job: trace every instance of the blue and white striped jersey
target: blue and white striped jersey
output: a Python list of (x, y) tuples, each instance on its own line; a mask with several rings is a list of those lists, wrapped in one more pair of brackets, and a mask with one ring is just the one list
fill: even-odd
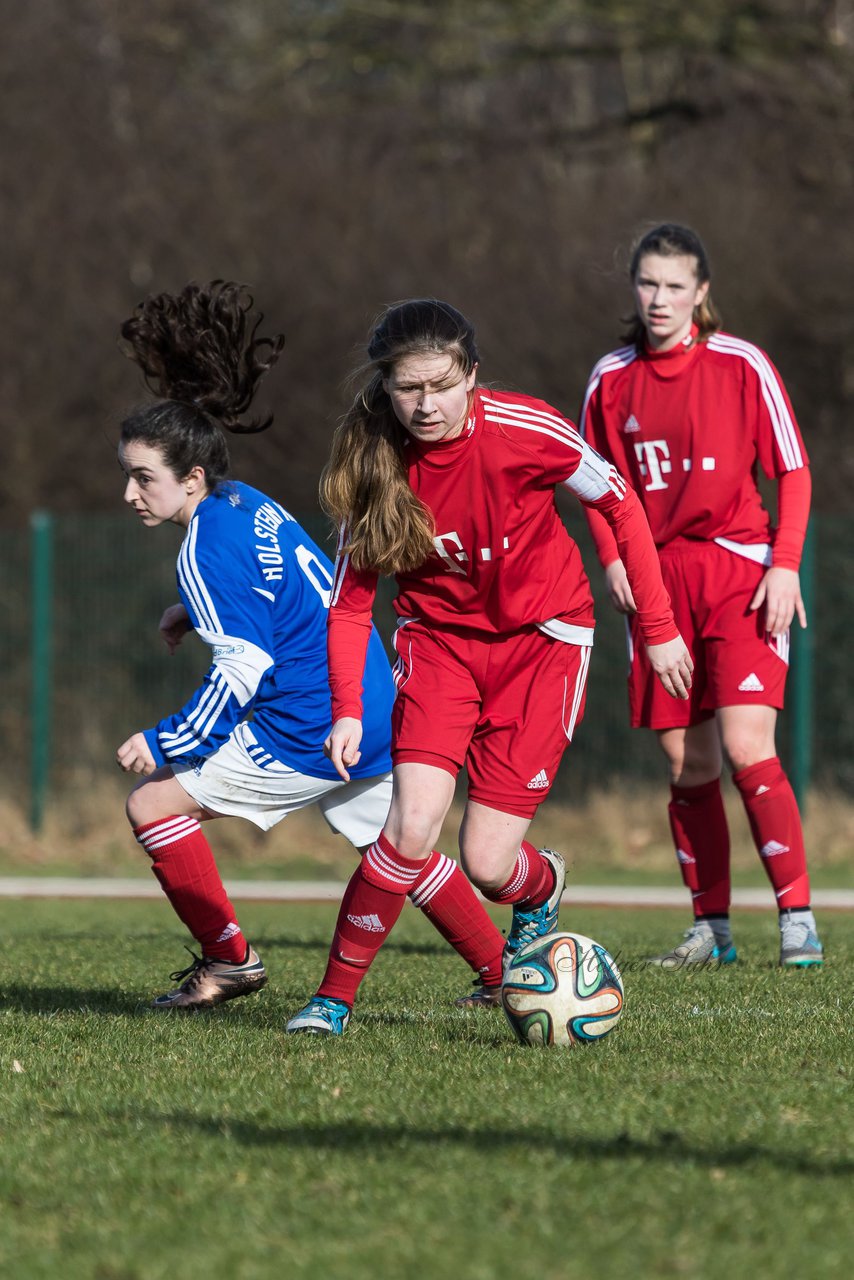
[[(275, 760), (312, 777), (337, 779), (337, 773), (322, 751), (331, 723), (327, 659), (327, 616), (332, 580), (332, 564), (289, 513), (266, 495), (240, 482), (227, 482), (199, 503), (179, 552), (177, 570), (179, 594), (199, 637), (213, 648), (213, 663), (201, 685), (181, 709), (144, 733), (156, 764), (186, 762), (209, 755), (224, 743), (237, 724), (251, 716), (253, 732), (259, 743), (258, 764)], [(373, 628), (365, 667), (362, 757), (350, 776), (364, 779), (390, 770), (390, 721), (394, 690), (389, 665), (379, 636)]]

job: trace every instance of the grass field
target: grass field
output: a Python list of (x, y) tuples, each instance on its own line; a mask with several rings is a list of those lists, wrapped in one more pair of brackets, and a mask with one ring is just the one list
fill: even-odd
[(244, 905), (240, 917), (271, 973), (265, 992), (203, 1016), (156, 1015), (144, 1004), (182, 963), (182, 936), (165, 903), (64, 903), (0, 902), (1, 961), (0, 1274), (13, 1280), (147, 1280), (208, 1274), (246, 1280), (286, 1277), (562, 1280), (566, 1277), (848, 1276), (853, 1249), (851, 1121), (851, 916), (827, 915), (822, 922), (829, 959), (824, 971), (780, 972), (773, 913), (743, 913), (734, 922), (742, 964), (719, 972), (668, 974), (644, 969), (639, 959), (675, 936), (683, 923), (680, 913), (564, 909), (563, 924), (600, 939), (622, 958), (628, 1005), (619, 1027), (600, 1045), (570, 1051), (525, 1049), (514, 1042), (499, 1010), (464, 1015), (450, 1005), (469, 975), (417, 914), (408, 908), (364, 987), (351, 1028), (341, 1041), (282, 1035), (283, 1024), (322, 972), (335, 908)]

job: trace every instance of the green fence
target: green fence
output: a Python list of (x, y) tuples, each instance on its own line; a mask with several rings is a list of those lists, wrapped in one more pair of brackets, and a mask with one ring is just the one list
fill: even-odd
[[(5, 751), (1, 790), (20, 803), (25, 796), (34, 827), (39, 825), (47, 805), (61, 802), (73, 810), (73, 793), (115, 769), (115, 747), (130, 734), (180, 706), (208, 666), (209, 650), (192, 636), (169, 658), (156, 627), (164, 607), (176, 599), (174, 565), (181, 534), (178, 529), (147, 530), (124, 514), (50, 517), (37, 512), (29, 530), (0, 533), (0, 586), (7, 616), (0, 637), (5, 689), (0, 715)], [(789, 703), (780, 725), (780, 748), (801, 798), (810, 784), (848, 789), (854, 781), (854, 717), (850, 716), (851, 666), (844, 637), (854, 613), (854, 582), (848, 570), (848, 547), (854, 534), (854, 519), (824, 517), (813, 522), (802, 578), (811, 613), (809, 632), (794, 635)], [(662, 779), (663, 767), (653, 736), (626, 728), (624, 623), (601, 597), (601, 578), (578, 507), (566, 517), (571, 532), (581, 544), (597, 596), (599, 622), (585, 719), (562, 768), (556, 793), (569, 799), (614, 777)], [(378, 600), (377, 621), (387, 637), (392, 627), (390, 582)], [(320, 516), (308, 516), (301, 521), (319, 543), (327, 540), (327, 525)]]

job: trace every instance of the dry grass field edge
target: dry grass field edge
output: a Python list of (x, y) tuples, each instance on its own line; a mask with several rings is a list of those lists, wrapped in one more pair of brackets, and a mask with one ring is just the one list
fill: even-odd
[[(679, 882), (667, 819), (667, 793), (664, 787), (635, 785), (595, 791), (573, 806), (554, 799), (546, 802), (532, 825), (529, 837), (537, 844), (557, 847), (566, 855), (572, 878), (591, 883), (601, 880)], [(0, 797), (0, 874), (145, 875), (149, 864), (131, 835), (124, 813), (126, 789), (119, 778), (88, 785), (49, 807), (40, 832), (31, 831), (27, 809), (11, 797)], [(289, 817), (267, 834), (247, 822), (226, 817), (206, 827), (222, 871), (230, 876), (294, 879), (347, 879), (354, 863), (351, 846), (330, 830), (315, 807)], [(812, 794), (806, 807), (805, 831), (810, 868), (814, 881), (828, 887), (854, 886), (854, 801), (840, 793)], [(764, 880), (738, 796), (728, 783), (724, 795), (731, 825), (733, 878), (761, 884)], [(447, 818), (440, 847), (452, 857), (458, 854), (457, 835), (462, 808), (456, 804)]]

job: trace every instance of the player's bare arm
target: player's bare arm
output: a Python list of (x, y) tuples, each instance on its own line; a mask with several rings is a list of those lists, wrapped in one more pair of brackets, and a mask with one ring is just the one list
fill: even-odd
[(177, 603), (170, 606), (164, 611), (159, 624), (159, 631), (170, 653), (174, 654), (184, 635), (189, 631), (193, 629), (186, 609), (183, 604)]
[(153, 773), (157, 766), (153, 758), (144, 734), (139, 732), (133, 735), (120, 746), (117, 751), (117, 762), (124, 771), (138, 774), (147, 775)]
[(362, 721), (352, 717), (342, 717), (333, 724), (332, 729), (324, 744), (324, 751), (344, 781), (351, 781), (348, 769), (357, 765), (361, 757), (360, 745), (362, 737)]
[(619, 558), (605, 568), (605, 582), (609, 597), (614, 608), (620, 613), (628, 615), (636, 613), (636, 604), (629, 583), (625, 567)]
[(693, 661), (681, 635), (672, 640), (661, 644), (647, 645), (647, 652), (652, 668), (667, 693), (683, 700), (687, 699), (692, 683)]
[(772, 566), (765, 574), (756, 591), (750, 605), (751, 612), (765, 605), (766, 630), (774, 635), (780, 635), (788, 630), (796, 615), (802, 628), (807, 627), (807, 618), (800, 588), (799, 575), (797, 571), (779, 566)]

